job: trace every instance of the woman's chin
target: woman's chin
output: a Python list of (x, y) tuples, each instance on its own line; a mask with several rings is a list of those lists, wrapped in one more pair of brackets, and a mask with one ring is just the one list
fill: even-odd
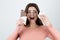
[(30, 22), (35, 22), (35, 20), (30, 20)]

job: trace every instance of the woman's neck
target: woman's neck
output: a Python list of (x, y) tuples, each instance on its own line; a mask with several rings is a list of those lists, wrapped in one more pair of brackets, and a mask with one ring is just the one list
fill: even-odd
[(35, 22), (31, 23), (30, 24), (30, 28), (36, 28), (37, 26)]

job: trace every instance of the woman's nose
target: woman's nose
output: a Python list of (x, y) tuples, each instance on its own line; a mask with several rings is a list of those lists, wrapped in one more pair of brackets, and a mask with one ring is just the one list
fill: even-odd
[(30, 15), (32, 18), (34, 15), (34, 13), (32, 11)]

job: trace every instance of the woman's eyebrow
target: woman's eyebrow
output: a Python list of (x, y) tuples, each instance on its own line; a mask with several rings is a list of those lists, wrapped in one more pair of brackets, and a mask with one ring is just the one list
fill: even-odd
[(36, 11), (38, 10), (34, 10), (32, 11)]
[(32, 10), (35, 12), (37, 12), (37, 10)]
[[(32, 12), (37, 12), (37, 10), (32, 10)], [(31, 10), (27, 10), (30, 11), (31, 13)]]

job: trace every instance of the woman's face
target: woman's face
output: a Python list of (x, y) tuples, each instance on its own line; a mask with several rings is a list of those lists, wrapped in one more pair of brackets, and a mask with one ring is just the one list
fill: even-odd
[(38, 16), (38, 12), (35, 7), (29, 7), (28, 9), (28, 13), (26, 14), (29, 21), (31, 22), (32, 21), (36, 21)]

